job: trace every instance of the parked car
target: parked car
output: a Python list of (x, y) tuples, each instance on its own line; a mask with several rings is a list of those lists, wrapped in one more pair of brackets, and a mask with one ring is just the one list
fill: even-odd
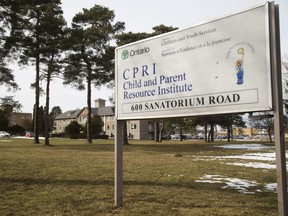
[(10, 134), (8, 132), (4, 131), (0, 131), (0, 138), (10, 138)]
[[(171, 135), (171, 139), (174, 140), (180, 140), (180, 134), (173, 134), (175, 135)], [(186, 135), (182, 135), (182, 140), (186, 140), (187, 139)]]
[(241, 140), (250, 140), (250, 137), (245, 135), (239, 135), (232, 138), (234, 139), (238, 140), (236, 139)]
[(196, 136), (192, 135), (185, 135), (187, 140), (192, 140), (190, 139), (195, 140), (196, 138)]
[(31, 132), (26, 132), (25, 135), (25, 137), (34, 137), (34, 134)]
[(175, 135), (171, 135), (171, 140), (180, 140), (180, 135), (178, 134), (173, 134)]
[(163, 137), (162, 135), (162, 140), (170, 140), (171, 138), (171, 136), (169, 135), (164, 135)]

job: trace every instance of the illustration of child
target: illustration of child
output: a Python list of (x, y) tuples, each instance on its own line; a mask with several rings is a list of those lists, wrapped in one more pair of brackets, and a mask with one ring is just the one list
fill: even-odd
[(244, 71), (243, 66), (244, 54), (244, 50), (243, 48), (239, 48), (238, 50), (238, 54), (242, 55), (241, 56), (241, 59), (238, 59), (236, 62), (236, 66), (235, 66), (237, 78), (237, 84), (239, 85), (243, 84), (244, 80)]

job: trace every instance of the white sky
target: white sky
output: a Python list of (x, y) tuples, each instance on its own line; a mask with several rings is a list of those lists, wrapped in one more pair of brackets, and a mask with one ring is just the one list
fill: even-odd
[[(189, 0), (148, 0), (144, 1), (118, 0), (62, 0), (62, 6), (68, 25), (71, 23), (72, 18), (76, 13), (81, 12), (83, 8), (91, 8), (96, 4), (106, 6), (116, 14), (115, 21), (120, 21), (125, 22), (126, 32), (130, 31), (135, 32), (152, 32), (152, 27), (163, 24), (167, 26), (177, 27), (181, 29), (190, 27), (200, 23), (204, 23), (208, 21), (244, 10), (259, 4), (267, 2), (263, 0), (208, 0), (203, 1)], [(62, 85), (62, 80), (55, 80), (51, 82), (50, 103), (50, 109), (55, 106), (60, 106), (63, 112), (73, 109), (85, 107), (87, 103), (86, 95), (86, 91), (78, 91), (71, 87)], [(19, 69), (14, 67), (15, 71), (16, 80), (22, 91), (12, 92), (7, 92), (7, 88), (0, 87), (0, 98), (10, 95), (15, 95), (14, 99), (18, 101), (23, 105), (22, 112), (32, 112), (33, 106), (35, 102), (35, 92), (30, 88), (30, 84), (35, 80), (35, 72), (34, 68)], [(279, 4), (280, 9), (280, 13), (282, 49), (282, 53), (288, 53), (288, 47), (287, 43), (288, 33), (287, 25), (288, 17), (288, 0), (276, 0), (274, 4)], [(92, 100), (99, 98), (107, 99), (111, 96), (113, 91), (104, 87), (99, 90), (94, 88), (92, 91)], [(40, 98), (40, 105), (45, 106), (45, 94)], [(107, 100), (106, 105), (111, 105)], [(42, 83), (44, 89), (46, 84)]]

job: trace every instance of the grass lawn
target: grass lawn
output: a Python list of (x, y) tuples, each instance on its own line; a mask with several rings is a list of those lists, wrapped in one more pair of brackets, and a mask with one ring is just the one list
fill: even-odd
[[(221, 159), (221, 156), (230, 156), (254, 152), (271, 152), (271, 149), (253, 150), (239, 150), (214, 147), (225, 142), (209, 144), (198, 141), (164, 141), (160, 144), (149, 141), (130, 141), (130, 145), (124, 146), (124, 183), (123, 208), (114, 208), (114, 140), (93, 140), (93, 144), (86, 144), (85, 140), (51, 139), (52, 147), (47, 147), (42, 144), (33, 144), (33, 140), (9, 138), (11, 139), (0, 139), (0, 214), (12, 216), (27, 215), (115, 215), (166, 215), (194, 215), (198, 216), (217, 215), (221, 216), (230, 215), (253, 215), (258, 216), (277, 215), (278, 211), (277, 200), (277, 194), (273, 191), (265, 190), (265, 183), (276, 183), (276, 169), (263, 169), (231, 165), (232, 162), (244, 161), (241, 159)], [(249, 193), (244, 193), (232, 187), (228, 187), (223, 181), (211, 183), (200, 180), (209, 175), (215, 175), (227, 178), (239, 179), (258, 183), (249, 188)]]

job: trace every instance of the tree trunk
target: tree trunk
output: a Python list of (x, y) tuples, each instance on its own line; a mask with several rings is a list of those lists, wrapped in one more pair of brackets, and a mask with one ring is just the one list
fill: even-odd
[(162, 142), (162, 137), (164, 128), (164, 124), (162, 120), (160, 131), (159, 129), (159, 142)]
[(234, 140), (233, 135), (234, 137), (233, 129), (233, 125), (231, 123), (230, 127), (231, 137), (232, 142)]
[(88, 111), (87, 118), (87, 143), (92, 143), (91, 130), (91, 122), (92, 116), (91, 99), (91, 81), (92, 79), (91, 74), (91, 70), (89, 67), (88, 71), (87, 82), (87, 107)]
[(227, 130), (227, 141), (230, 142), (231, 141), (231, 137), (229, 136), (231, 136), (230, 125), (228, 125)]
[(34, 117), (34, 142), (35, 144), (39, 144), (40, 143), (39, 140), (39, 107), (40, 89), (39, 85), (40, 79), (40, 65), (39, 54), (36, 58), (36, 70), (35, 87), (35, 105), (34, 109), (35, 113)]
[(46, 95), (46, 99), (45, 116), (45, 145), (50, 145), (49, 140), (49, 116), (50, 118), (49, 113), (49, 108), (50, 92), (50, 75), (51, 75), (49, 71), (48, 70), (47, 78)]
[(214, 142), (214, 123), (211, 123), (209, 132), (208, 137), (208, 142)]
[(211, 142), (214, 142), (214, 123), (212, 123), (211, 126), (211, 133), (210, 134), (211, 138)]
[(268, 125), (267, 130), (269, 138), (269, 140), (272, 144), (273, 141), (272, 140), (271, 127), (269, 126)]
[(205, 142), (208, 142), (207, 135), (207, 126), (208, 128), (207, 123), (205, 123), (204, 130), (204, 134)]
[(217, 137), (218, 137), (218, 134), (217, 125), (218, 124), (214, 125), (214, 136)]
[(159, 123), (160, 122), (156, 121), (154, 123), (154, 140), (155, 142), (159, 142), (160, 141), (159, 138)]

